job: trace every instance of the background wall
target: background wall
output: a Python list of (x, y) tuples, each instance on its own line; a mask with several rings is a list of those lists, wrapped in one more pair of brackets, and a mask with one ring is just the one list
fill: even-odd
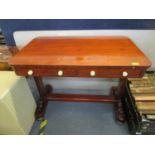
[(1, 19), (0, 22), (0, 26), (6, 38), (7, 44), (10, 45), (14, 45), (15, 43), (13, 37), (13, 32), (21, 30), (87, 30), (116, 29), (130, 29), (134, 30), (143, 29), (155, 29), (155, 21), (153, 18), (152, 20), (144, 19), (119, 19), (77, 19), (79, 20), (75, 19), (45, 19), (47, 20), (41, 19), (35, 19), (37, 20), (31, 19), (5, 19), (7, 20)]
[[(6, 36), (6, 40), (9, 45), (13, 45), (15, 44), (20, 48), (24, 46), (31, 40), (35, 37), (44, 35), (49, 36), (76, 36), (80, 35), (87, 36), (112, 35), (124, 35), (130, 37), (136, 44), (151, 60), (153, 65), (151, 69), (155, 69), (155, 30), (155, 20), (0, 20), (0, 24), (5, 35)], [(106, 90), (107, 94), (109, 89), (113, 85), (117, 85), (117, 79), (89, 79), (85, 78), (81, 79), (77, 78), (44, 78), (46, 83), (52, 83), (55, 89), (82, 89), (97, 90), (101, 91)]]

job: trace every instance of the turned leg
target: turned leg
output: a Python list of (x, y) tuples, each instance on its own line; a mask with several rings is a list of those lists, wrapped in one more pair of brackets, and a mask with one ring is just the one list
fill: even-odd
[(117, 88), (115, 87), (112, 88), (113, 95), (117, 98), (118, 101), (115, 105), (116, 114), (116, 118), (120, 123), (124, 123), (125, 121), (125, 116), (123, 108), (122, 98), (124, 94), (126, 85), (127, 83), (127, 78), (122, 78), (121, 80), (120, 78), (119, 85)]
[(36, 112), (36, 116), (37, 120), (39, 118), (45, 117), (44, 116), (46, 110), (47, 104), (48, 103), (46, 99), (46, 95), (51, 92), (52, 89), (50, 85), (44, 86), (43, 82), (41, 77), (34, 77), (34, 79), (36, 83), (37, 88), (39, 93), (40, 98), (39, 102), (37, 106)]

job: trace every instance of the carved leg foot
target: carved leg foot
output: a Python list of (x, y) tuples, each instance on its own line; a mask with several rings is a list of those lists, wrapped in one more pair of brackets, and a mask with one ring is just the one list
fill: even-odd
[(36, 119), (40, 119), (44, 117), (47, 105), (47, 102), (40, 100), (37, 107), (35, 115), (36, 117)]
[(117, 98), (118, 100), (118, 102), (114, 104), (115, 111), (116, 115), (116, 119), (119, 124), (121, 124), (125, 123), (125, 116), (122, 103), (121, 99), (118, 99), (118, 94), (117, 96), (118, 91), (117, 87), (112, 87), (111, 92), (111, 94)]
[(52, 90), (52, 86), (50, 85), (46, 85), (45, 88), (45, 93), (43, 97), (42, 95), (43, 99), (40, 99), (38, 104), (36, 105), (38, 105), (36, 111), (35, 115), (37, 120), (39, 120), (43, 118), (45, 114), (48, 103), (45, 98), (47, 94), (51, 92)]

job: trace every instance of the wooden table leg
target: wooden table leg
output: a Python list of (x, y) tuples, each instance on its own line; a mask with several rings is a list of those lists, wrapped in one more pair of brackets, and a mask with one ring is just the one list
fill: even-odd
[(118, 87), (113, 87), (112, 90), (113, 95), (117, 98), (118, 102), (115, 104), (113, 105), (115, 105), (116, 113), (116, 118), (120, 123), (124, 123), (125, 121), (125, 116), (123, 108), (122, 98), (124, 94), (126, 85), (127, 83), (127, 78), (122, 78), (121, 80), (120, 78), (119, 85)]
[[(37, 107), (36, 114), (36, 118), (44, 117), (45, 112), (47, 105), (48, 101), (47, 97), (48, 95), (46, 94), (50, 94), (50, 93), (52, 89), (53, 88), (49, 85), (48, 85), (44, 87), (44, 85), (41, 77), (34, 77), (39, 93), (40, 97), (40, 99), (39, 103)], [(117, 87), (113, 87), (112, 89), (113, 97), (114, 95), (117, 101), (118, 99), (118, 102), (114, 103), (116, 110), (116, 118), (119, 122), (124, 123), (125, 121), (125, 117), (122, 104), (122, 97), (124, 94), (125, 87), (127, 83), (127, 79), (126, 78), (122, 78), (121, 80), (120, 78), (119, 86)]]
[(44, 86), (42, 79), (42, 77), (34, 77), (34, 79), (36, 83), (36, 84), (40, 97), (39, 103), (38, 103), (36, 111), (36, 116), (37, 120), (39, 118), (45, 117), (44, 116), (46, 109), (48, 101), (46, 99), (46, 95), (52, 91), (52, 87), (49, 85)]

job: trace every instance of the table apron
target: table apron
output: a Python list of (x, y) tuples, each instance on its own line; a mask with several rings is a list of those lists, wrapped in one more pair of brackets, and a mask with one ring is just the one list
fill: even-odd
[[(128, 77), (131, 78), (135, 78), (142, 77), (146, 70), (146, 68), (142, 67), (136, 67), (138, 68), (130, 67), (60, 67), (62, 66), (54, 67), (46, 67), (22, 66), (14, 66), (14, 69), (17, 75), (24, 76), (28, 76), (28, 73), (30, 70), (33, 71), (32, 77), (33, 76), (41, 76), (60, 77), (81, 77), (105, 78), (123, 78), (123, 72), (127, 72), (128, 74), (127, 78)], [(59, 73), (57, 72), (62, 71), (62, 75), (57, 74)], [(95, 74), (93, 75), (91, 75), (92, 70)]]

